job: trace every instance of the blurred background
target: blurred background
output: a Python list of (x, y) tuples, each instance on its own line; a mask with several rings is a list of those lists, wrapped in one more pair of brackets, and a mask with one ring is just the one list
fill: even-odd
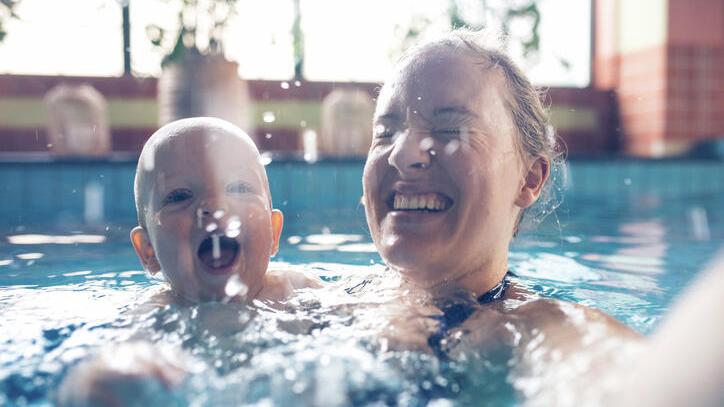
[[(61, 118), (71, 114), (99, 122), (95, 129), (106, 141), (94, 151), (76, 151), (80, 154), (137, 153), (144, 140), (160, 123), (185, 114), (215, 114), (236, 122), (254, 135), (264, 151), (298, 152), (304, 148), (304, 133), (313, 132), (329, 154), (363, 155), (364, 146), (345, 149), (326, 139), (355, 138), (355, 134), (335, 133), (335, 111), (346, 109), (363, 124), (378, 86), (400, 52), (416, 39), (458, 26), (484, 27), (509, 34), (504, 45), (537, 84), (547, 89), (553, 122), (572, 155), (626, 155), (644, 157), (720, 154), (716, 140), (724, 135), (724, 2), (716, 0), (645, 0), (630, 2), (615, 0), (529, 0), (511, 1), (485, 0), (367, 1), (295, 0), (247, 1), (225, 0), (71, 0), (60, 2), (41, 0), (3, 0), (0, 8), (0, 152), (75, 154), (62, 145), (53, 146), (54, 132), (63, 133)], [(83, 99), (94, 98), (96, 114), (78, 107), (71, 113), (58, 112), (49, 96), (60, 85), (66, 85), (65, 94), (73, 94), (84, 84)], [(329, 100), (326, 116), (323, 101), (335, 90), (347, 90)], [(366, 104), (360, 92), (369, 96)]]

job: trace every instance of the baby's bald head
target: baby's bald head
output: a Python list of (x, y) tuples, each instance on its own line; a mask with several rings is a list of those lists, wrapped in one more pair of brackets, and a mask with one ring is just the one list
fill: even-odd
[(178, 120), (165, 125), (158, 130), (148, 139), (141, 152), (135, 174), (134, 193), (139, 225), (145, 228), (152, 191), (158, 182), (163, 182), (169, 172), (177, 173), (184, 170), (202, 172), (205, 177), (217, 177), (233, 164), (243, 163), (250, 176), (250, 182), (256, 183), (269, 200), (271, 208), (271, 198), (266, 174), (258, 150), (253, 141), (244, 131), (232, 124), (221, 119), (205, 117)]

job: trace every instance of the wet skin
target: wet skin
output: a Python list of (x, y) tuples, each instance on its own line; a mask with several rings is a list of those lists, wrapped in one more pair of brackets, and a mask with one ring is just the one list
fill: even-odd
[(251, 141), (224, 127), (209, 125), (183, 131), (180, 135), (162, 138), (141, 158), (143, 167), (149, 170), (144, 176), (150, 187), (140, 189), (147, 192), (146, 227), (133, 229), (132, 242), (146, 268), (152, 272), (162, 271), (176, 294), (189, 301), (220, 300), (228, 294), (225, 288), (230, 278), (236, 276), (246, 289), (246, 297), (254, 299), (261, 290), (270, 257), (276, 252), (281, 231), (281, 212), (272, 210), (266, 177), (257, 152)]
[[(499, 282), (507, 269), (508, 247), (519, 211), (535, 202), (544, 179), (541, 175), (536, 185), (529, 187), (526, 183), (531, 160), (523, 158), (516, 143), (517, 134), (506, 105), (507, 92), (503, 76), (495, 69), (486, 69), (467, 55), (444, 48), (432, 48), (403, 65), (385, 85), (380, 93), (374, 118), (375, 132), (363, 175), (364, 201), (368, 225), (377, 248), (387, 264), (420, 286), (430, 288), (444, 284), (455, 284), (478, 293), (485, 292)], [(412, 200), (431, 202), (432, 209), (395, 209), (400, 204), (409, 206)]]
[[(428, 341), (440, 325), (432, 316), (442, 314), (430, 298), (442, 298), (458, 289), (477, 297), (499, 283), (507, 271), (508, 249), (520, 212), (536, 202), (548, 177), (548, 160), (531, 156), (521, 150), (508, 101), (509, 96), (504, 76), (461, 51), (445, 46), (434, 46), (425, 49), (403, 63), (381, 90), (374, 119), (375, 132), (363, 175), (364, 201), (368, 225), (375, 245), (388, 266), (402, 275), (402, 281), (393, 300), (376, 305), (366, 313), (374, 316), (378, 334), (393, 349), (414, 349), (431, 352)], [(541, 366), (555, 368), (559, 358), (583, 356), (593, 364), (607, 363), (611, 346), (637, 341), (639, 335), (603, 313), (574, 304), (544, 299), (512, 283), (502, 301), (479, 306), (472, 315), (458, 326), (445, 332), (446, 354), (453, 357), (472, 352), (479, 354), (509, 354), (516, 358), (515, 368), (523, 377)]]

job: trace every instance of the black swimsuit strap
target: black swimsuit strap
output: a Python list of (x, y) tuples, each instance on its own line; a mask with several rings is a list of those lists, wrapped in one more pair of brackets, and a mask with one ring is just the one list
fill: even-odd
[(512, 274), (509, 270), (501, 281), (495, 286), (487, 292), (477, 297), (478, 304), (485, 304), (502, 298), (509, 284), (509, 275)]
[(501, 299), (504, 295), (506, 290), (509, 285), (509, 277), (512, 273), (508, 271), (501, 281), (490, 290), (476, 298), (477, 303), (465, 302), (455, 302), (439, 305), (442, 315), (431, 316), (431, 318), (439, 321), (438, 329), (428, 338), (428, 344), (433, 351), (438, 357), (442, 358), (446, 357), (446, 353), (442, 343), (447, 335), (449, 330), (459, 326), (473, 314), (476, 310), (478, 305), (483, 305)]

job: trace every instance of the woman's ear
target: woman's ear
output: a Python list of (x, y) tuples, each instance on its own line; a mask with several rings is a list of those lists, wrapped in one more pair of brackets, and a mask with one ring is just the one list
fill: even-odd
[(523, 183), (518, 196), (515, 202), (517, 206), (524, 209), (530, 207), (538, 199), (545, 184), (550, 174), (550, 164), (547, 158), (541, 157), (535, 157), (532, 163), (525, 174)]
[(283, 213), (277, 209), (273, 209), (271, 213), (272, 231), (273, 235), (272, 236), (273, 239), (272, 246), (271, 256), (275, 256), (278, 251), (281, 236), (283, 227), (283, 220), (284, 222)]
[(131, 231), (130, 238), (137, 255), (143, 266), (149, 273), (154, 274), (160, 271), (161, 267), (155, 255), (155, 252), (145, 229), (140, 226), (137, 226)]

